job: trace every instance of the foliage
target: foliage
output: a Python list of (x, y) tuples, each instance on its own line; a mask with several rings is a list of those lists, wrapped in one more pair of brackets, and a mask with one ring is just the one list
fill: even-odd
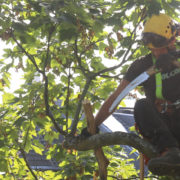
[[(99, 108), (101, 103), (116, 86), (127, 68), (127, 62), (135, 59), (147, 53), (147, 49), (143, 48), (140, 42), (140, 34), (144, 19), (154, 13), (158, 13), (163, 10), (173, 17), (178, 20), (176, 10), (179, 6), (179, 0), (138, 1), (134, 0), (129, 1), (121, 0), (104, 1), (100, 0), (65, 0), (27, 0), (0, 0), (1, 5), (0, 10), (0, 39), (8, 45), (4, 51), (3, 56), (0, 61), (0, 89), (2, 97), (2, 102), (0, 106), (0, 171), (6, 174), (0, 176), (6, 179), (32, 179), (32, 177), (46, 179), (60, 179), (64, 178), (69, 179), (77, 178), (86, 179), (91, 178), (95, 167), (95, 161), (92, 157), (92, 152), (88, 152), (86, 156), (83, 152), (68, 152), (61, 147), (61, 142), (52, 143), (60, 137), (64, 137), (69, 134), (73, 135), (79, 132), (86, 125), (83, 114), (81, 109), (81, 105), (84, 98), (90, 99), (94, 106), (94, 110)], [(47, 159), (55, 158), (60, 162), (59, 166), (61, 170), (57, 172), (48, 171), (44, 172), (35, 172), (28, 165), (26, 158), (26, 154), (33, 149), (36, 153), (41, 154), (46, 150)], [(22, 73), (24, 83), (18, 88), (14, 92), (10, 91), (11, 86), (12, 70)], [(118, 157), (111, 162), (110, 170), (118, 162), (124, 170), (128, 176), (132, 175), (129, 170)], [(38, 137), (44, 137), (45, 144), (38, 140)], [(83, 163), (85, 169), (81, 169)]]
[(109, 147), (104, 148), (106, 153), (106, 155), (110, 161), (110, 163), (108, 169), (108, 179), (125, 179), (138, 177), (138, 173), (139, 173), (135, 168), (133, 163), (132, 162), (136, 160), (132, 159), (128, 159), (128, 154), (125, 153), (122, 147), (116, 146), (114, 146), (113, 149)]

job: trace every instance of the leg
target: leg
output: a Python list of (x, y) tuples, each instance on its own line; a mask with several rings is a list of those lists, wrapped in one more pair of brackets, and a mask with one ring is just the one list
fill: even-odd
[(159, 152), (161, 152), (166, 148), (174, 147), (178, 147), (178, 144), (176, 140), (173, 136), (168, 127), (166, 123), (166, 119), (163, 119), (162, 115), (156, 110), (154, 105), (149, 101), (146, 99), (141, 99), (136, 102), (134, 109), (134, 114), (135, 120), (141, 134), (146, 138), (156, 147)]
[(179, 109), (175, 110), (175, 112), (169, 117), (170, 119), (170, 129), (173, 135), (177, 140), (179, 144), (179, 149), (180, 147), (180, 109)]
[[(158, 175), (180, 175), (180, 153), (176, 139), (171, 132), (173, 132), (171, 127), (168, 125), (172, 123), (168, 123), (173, 119), (169, 119), (158, 112), (155, 108), (153, 104), (146, 99), (140, 99), (135, 105), (134, 112), (135, 120), (139, 129), (141, 133), (144, 137), (149, 139), (149, 140), (157, 149), (161, 154), (161, 155), (162, 156), (151, 159), (148, 164), (148, 167), (151, 172)], [(168, 151), (164, 152), (166, 148), (167, 150)]]

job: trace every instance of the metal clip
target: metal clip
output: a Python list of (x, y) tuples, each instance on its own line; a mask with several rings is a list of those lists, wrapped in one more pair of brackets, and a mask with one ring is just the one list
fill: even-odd
[(166, 102), (162, 104), (161, 103), (162, 109), (161, 113), (165, 113), (166, 112), (168, 108), (168, 104), (166, 100)]
[(178, 109), (180, 108), (180, 100), (178, 100), (174, 102), (173, 104), (177, 110)]

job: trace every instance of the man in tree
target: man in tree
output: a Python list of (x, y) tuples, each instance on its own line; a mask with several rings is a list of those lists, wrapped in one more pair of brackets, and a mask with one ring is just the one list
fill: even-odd
[(153, 15), (145, 24), (142, 38), (143, 42), (151, 51), (151, 53), (133, 62), (117, 89), (109, 97), (104, 103), (95, 118), (96, 124), (98, 127), (110, 114), (109, 109), (116, 98), (131, 81), (143, 72), (151, 67), (155, 68), (158, 72), (143, 83), (142, 84), (145, 92), (146, 98), (137, 101), (134, 108), (134, 115), (137, 126), (141, 134), (155, 146), (160, 156), (152, 159), (148, 163), (149, 170), (158, 175), (165, 175), (171, 173), (171, 169), (176, 173), (180, 172), (180, 149), (179, 151), (180, 143), (180, 68), (176, 66), (180, 60), (180, 53), (178, 54), (176, 50), (176, 38), (180, 33), (178, 25), (174, 23), (170, 17), (164, 14), (160, 14), (158, 15)]

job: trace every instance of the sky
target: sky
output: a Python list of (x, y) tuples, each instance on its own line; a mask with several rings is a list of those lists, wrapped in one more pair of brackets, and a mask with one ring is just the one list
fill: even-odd
[[(18, 71), (20, 72), (16, 72), (13, 67), (12, 69), (10, 69), (9, 73), (11, 73), (12, 74), (11, 79), (11, 84), (10, 88), (5, 87), (4, 91), (5, 90), (7, 92), (12, 92), (17, 89), (19, 88), (19, 87), (23, 82), (23, 80), (21, 76), (22, 76), (22, 72)], [(2, 41), (0, 39), (0, 44), (2, 48), (0, 48), (0, 59), (4, 58), (3, 57), (3, 49), (8, 48), (9, 45), (7, 45)], [(0, 92), (0, 103), (2, 103), (2, 92)], [(0, 80), (2, 77), (0, 73), (0, 75)], [(9, 61), (7, 58), (6, 61)]]

